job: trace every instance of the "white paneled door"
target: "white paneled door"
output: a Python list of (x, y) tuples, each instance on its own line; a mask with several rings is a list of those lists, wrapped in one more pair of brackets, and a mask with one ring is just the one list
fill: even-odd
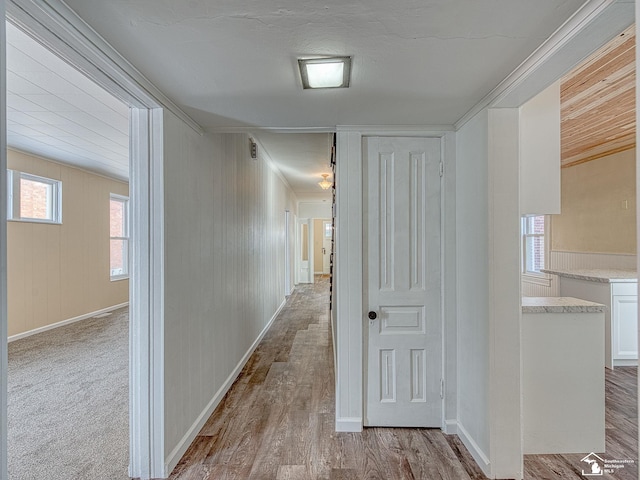
[(323, 255), (323, 274), (330, 274), (330, 259), (332, 248), (332, 220), (324, 220), (322, 223)]
[(313, 222), (311, 218), (298, 219), (298, 261), (297, 261), (299, 270), (298, 275), (298, 279), (299, 283), (313, 283), (313, 238)]
[(365, 306), (368, 310), (367, 396), (365, 422), (366, 426), (440, 427), (442, 418), (441, 384), (442, 380), (440, 222), (440, 138), (371, 137), (366, 139), (364, 161), (365, 257)]

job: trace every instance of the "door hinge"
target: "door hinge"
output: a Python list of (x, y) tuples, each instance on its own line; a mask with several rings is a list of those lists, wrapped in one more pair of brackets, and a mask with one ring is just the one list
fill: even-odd
[(444, 379), (442, 378), (441, 377), (440, 388), (440, 398), (443, 399), (444, 399), (444, 395), (445, 387)]
[(444, 166), (443, 162), (440, 162), (439, 167), (439, 171), (440, 177), (443, 177), (444, 173)]

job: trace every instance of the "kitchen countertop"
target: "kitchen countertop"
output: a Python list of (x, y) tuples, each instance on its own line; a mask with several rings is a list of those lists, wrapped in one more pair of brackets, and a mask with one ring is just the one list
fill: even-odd
[(636, 282), (638, 276), (636, 270), (616, 269), (577, 269), (563, 270), (541, 269), (541, 272), (557, 275), (563, 277), (602, 283), (625, 282), (631, 283)]
[(605, 305), (571, 297), (522, 297), (522, 313), (604, 313), (606, 309)]

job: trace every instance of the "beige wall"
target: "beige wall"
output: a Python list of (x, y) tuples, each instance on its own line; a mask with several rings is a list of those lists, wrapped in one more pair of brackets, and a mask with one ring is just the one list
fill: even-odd
[(128, 280), (110, 282), (109, 257), (109, 194), (113, 193), (128, 196), (128, 184), (22, 153), (8, 150), (8, 168), (62, 181), (62, 225), (9, 221), (8, 229), (8, 335), (11, 336), (124, 303), (128, 301)]
[(552, 216), (551, 241), (551, 250), (578, 252), (636, 254), (636, 226), (635, 149), (633, 149), (567, 168), (562, 169), (561, 189), (562, 203), (562, 214)]

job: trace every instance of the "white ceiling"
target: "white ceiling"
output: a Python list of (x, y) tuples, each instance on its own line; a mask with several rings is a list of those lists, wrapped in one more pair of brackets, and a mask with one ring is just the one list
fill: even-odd
[(252, 135), (265, 150), (268, 155), (277, 166), (295, 193), (299, 201), (306, 202), (331, 201), (331, 190), (323, 190), (317, 185), (322, 179), (322, 173), (329, 174), (328, 180), (333, 181), (330, 164), (332, 135), (325, 133), (269, 133), (260, 130)]
[(126, 180), (129, 175), (129, 114), (128, 107), (12, 25), (7, 23), (7, 143), (10, 147), (90, 170), (116, 178)]
[[(168, 0), (66, 0), (67, 4), (168, 96), (204, 127), (237, 126), (282, 127), (329, 127), (337, 125), (400, 125), (453, 124), (497, 85), (583, 4), (584, 0), (370, 0), (329, 0), (322, 2), (311, 0), (191, 0), (187, 2)], [(353, 55), (353, 77), (350, 89), (302, 90), (295, 60), (299, 57), (328, 54)]]
[[(584, 0), (370, 0), (366, 4), (349, 0), (330, 0), (320, 3), (309, 0), (264, 0), (255, 3), (244, 0), (192, 0), (178, 3), (171, 0), (66, 0), (67, 4), (158, 87), (206, 129), (237, 127), (257, 128), (253, 133), (303, 202), (328, 198), (330, 194), (317, 186), (321, 173), (329, 173), (329, 134), (270, 134), (262, 127), (291, 129), (320, 128), (330, 129), (338, 125), (452, 125), (512, 71), (583, 4)], [(128, 131), (127, 108), (54, 56), (9, 26), (8, 31), (9, 145), (121, 178), (128, 177)], [(297, 69), (298, 57), (333, 54), (353, 56), (353, 75), (350, 89), (302, 90)]]

